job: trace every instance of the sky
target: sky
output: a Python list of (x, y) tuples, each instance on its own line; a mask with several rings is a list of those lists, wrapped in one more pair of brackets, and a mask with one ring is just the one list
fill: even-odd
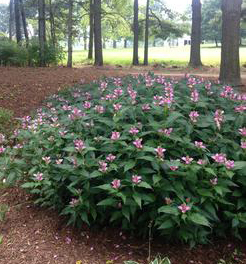
[[(191, 0), (165, 0), (169, 7), (174, 10), (178, 12), (182, 12), (186, 10), (187, 6), (191, 4)], [(9, 2), (9, 0), (0, 0), (0, 4), (8, 4)], [(141, 3), (145, 4), (146, 2), (146, 0), (139, 0), (139, 3)]]

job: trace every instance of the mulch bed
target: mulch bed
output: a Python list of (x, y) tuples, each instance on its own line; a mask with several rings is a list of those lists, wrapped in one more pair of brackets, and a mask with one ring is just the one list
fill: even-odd
[[(3, 241), (0, 245), (0, 264), (77, 264), (97, 264), (122, 264), (124, 260), (135, 260), (142, 264), (146, 264), (148, 255), (148, 239), (137, 238), (125, 233), (118, 229), (108, 227), (100, 228), (83, 226), (79, 229), (66, 226), (64, 218), (59, 217), (57, 212), (36, 206), (33, 202), (32, 197), (19, 188), (0, 188), (0, 204), (9, 204), (9, 209), (4, 222), (0, 222), (0, 232), (3, 236)], [(78, 69), (56, 68), (0, 68), (0, 106), (14, 111), (15, 115), (19, 117), (28, 114), (33, 110), (39, 107), (45, 97), (55, 93), (59, 90), (83, 80), (87, 83), (102, 76), (122, 76), (129, 72), (119, 69), (87, 67)], [(219, 259), (227, 259), (231, 256), (235, 249), (239, 249), (242, 253), (246, 253), (246, 241), (241, 242), (228, 239), (214, 242), (210, 245), (198, 246), (192, 250), (188, 246), (179, 244), (172, 244), (168, 241), (155, 239), (151, 241), (151, 257), (161, 254), (161, 256), (168, 256), (173, 264), (217, 264)], [(246, 255), (241, 255), (238, 261), (225, 263), (227, 264), (246, 263)]]

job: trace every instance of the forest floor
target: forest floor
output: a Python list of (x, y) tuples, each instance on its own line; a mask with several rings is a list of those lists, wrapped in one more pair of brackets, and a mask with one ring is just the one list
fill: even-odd
[[(149, 253), (148, 239), (135, 238), (128, 234), (123, 233), (119, 230), (108, 227), (104, 229), (89, 228), (85, 226), (78, 230), (71, 227), (67, 227), (63, 218), (59, 217), (57, 212), (33, 205), (32, 197), (19, 188), (2, 188), (0, 183), (0, 204), (7, 204), (9, 208), (4, 221), (0, 222), (0, 264), (77, 264), (122, 264), (126, 260), (135, 260), (141, 264), (145, 264)], [(164, 69), (139, 67), (135, 68), (106, 67), (98, 68), (89, 66), (87, 67), (70, 69), (64, 68), (0, 68), (0, 106), (14, 111), (15, 118), (26, 115), (42, 105), (42, 102), (46, 96), (53, 94), (62, 89), (82, 81), (86, 83), (104, 76), (121, 76), (131, 73), (140, 73), (152, 71), (158, 74), (180, 78), (186, 73), (190, 73), (210, 79), (216, 79), (218, 75), (218, 69), (206, 68), (194, 70), (186, 69)], [(198, 246), (192, 250), (187, 245), (171, 244), (167, 241), (161, 241), (156, 239), (151, 241), (151, 257), (158, 255), (170, 257), (172, 264), (246, 264), (246, 241), (236, 241), (232, 239), (224, 239), (220, 241), (213, 241), (211, 245)], [(246, 71), (243, 70), (242, 75), (243, 83), (246, 84)], [(219, 262), (220, 258), (229, 262)], [(241, 89), (246, 91), (245, 86)], [(1, 242), (1, 234), (3, 237)]]

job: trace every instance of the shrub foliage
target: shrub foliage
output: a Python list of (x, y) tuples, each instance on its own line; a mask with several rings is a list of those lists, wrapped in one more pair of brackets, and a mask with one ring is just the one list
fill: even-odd
[(177, 81), (148, 73), (148, 75), (128, 76), (122, 79), (112, 78), (82, 86), (78, 85), (72, 89), (51, 97), (44, 108), (39, 110), (35, 118), (27, 117), (22, 118), (22, 128), (15, 132), (13, 139), (17, 145), (9, 148), (3, 138), (0, 160), (2, 169), (0, 177), (11, 183), (17, 180), (26, 181), (22, 186), (37, 196), (36, 202), (42, 205), (57, 208), (64, 215), (69, 215), (69, 224), (109, 224), (137, 232), (146, 233), (151, 226), (152, 231), (170, 239), (176, 239), (188, 242), (192, 245), (196, 243), (206, 243), (212, 235), (224, 235), (230, 232), (240, 238), (240, 229), (246, 227), (246, 161), (246, 96), (238, 94), (230, 87), (190, 77)]

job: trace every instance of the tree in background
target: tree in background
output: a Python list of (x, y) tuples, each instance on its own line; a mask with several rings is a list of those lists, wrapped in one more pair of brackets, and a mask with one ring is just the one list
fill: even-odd
[(19, 0), (14, 0), (14, 7), (15, 21), (16, 37), (17, 42), (18, 44), (20, 43), (22, 39), (21, 28), (20, 11), (20, 7)]
[(23, 0), (19, 0), (21, 14), (23, 29), (26, 42), (26, 45), (28, 48), (29, 44), (29, 37), (27, 27), (26, 16), (25, 9), (23, 4)]
[(73, 44), (73, 0), (69, 0), (68, 3), (68, 9), (69, 7), (68, 16), (67, 25), (68, 43), (68, 52), (67, 67), (72, 67), (72, 62)]
[[(13, 25), (14, 26), (13, 24), (14, 20), (14, 0), (10, 0), (9, 7), (9, 40), (11, 41), (14, 34), (13, 30), (14, 31)], [(1, 20), (2, 22), (2, 19)]]
[(242, 0), (222, 0), (222, 40), (221, 57), (220, 74), (219, 78), (222, 83), (231, 84), (236, 86), (241, 84), (240, 69), (239, 51), (240, 33), (240, 26), (241, 12)]
[(202, 66), (201, 58), (200, 53), (201, 33), (201, 17), (202, 19), (201, 12), (201, 4), (200, 0), (192, 0), (192, 23), (191, 38), (191, 42), (190, 57), (189, 66), (193, 67), (195, 67), (193, 68)]
[(90, 29), (89, 38), (88, 56), (88, 59), (92, 59), (93, 57), (93, 51), (94, 29), (94, 4), (93, 0), (90, 0), (89, 22)]
[(138, 41), (139, 31), (138, 10), (138, 0), (134, 0), (134, 17), (133, 30), (134, 36), (133, 53), (133, 59), (132, 64), (135, 65), (139, 65), (138, 54)]
[(145, 36), (144, 53), (144, 65), (148, 65), (148, 49), (149, 33), (149, 8), (150, 0), (147, 0), (146, 5), (146, 10), (145, 27)]
[(102, 40), (101, 25), (101, 0), (94, 0), (94, 38), (95, 56), (94, 65), (98, 66), (102, 66), (103, 64), (102, 44)]
[(38, 0), (38, 22), (39, 38), (40, 56), (40, 66), (42, 67), (46, 66), (45, 57), (45, 53), (46, 35), (46, 26), (45, 9), (45, 0)]

